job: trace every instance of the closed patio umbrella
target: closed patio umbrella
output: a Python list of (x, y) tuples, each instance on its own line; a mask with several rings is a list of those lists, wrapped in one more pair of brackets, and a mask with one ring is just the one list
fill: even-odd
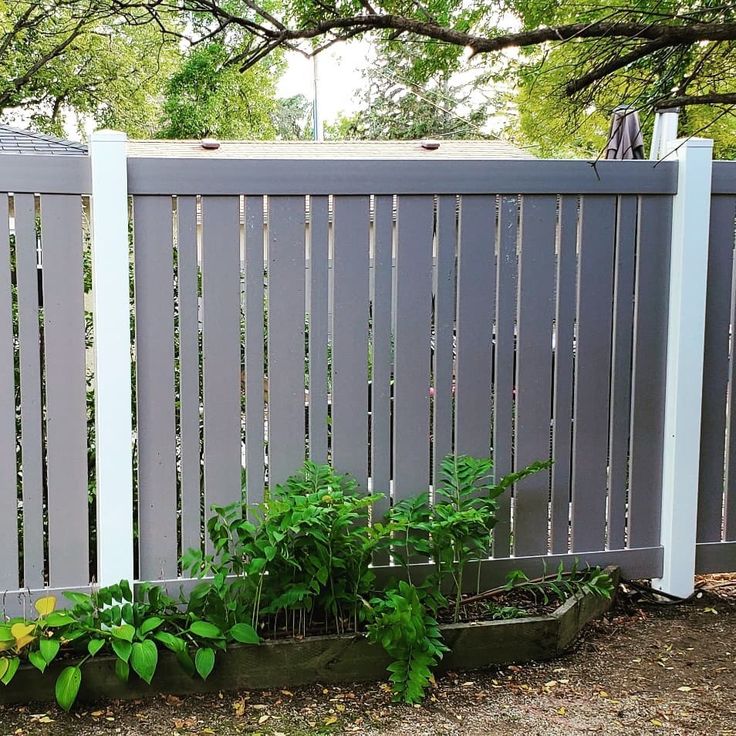
[(613, 112), (608, 140), (605, 150), (605, 158), (619, 160), (644, 159), (644, 143), (638, 113), (632, 106), (619, 106)]

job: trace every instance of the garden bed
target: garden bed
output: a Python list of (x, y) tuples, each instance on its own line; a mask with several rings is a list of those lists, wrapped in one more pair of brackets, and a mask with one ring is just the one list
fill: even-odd
[[(266, 641), (257, 646), (237, 646), (230, 648), (227, 655), (220, 658), (214, 670), (206, 681), (188, 676), (179, 666), (173, 654), (162, 651), (154, 683), (150, 686), (135, 677), (125, 684), (115, 676), (115, 659), (110, 657), (93, 658), (85, 666), (85, 675), (78, 698), (84, 701), (139, 698), (161, 693), (183, 694), (238, 689), (284, 688), (313, 683), (337, 683), (385, 679), (390, 658), (382, 648), (360, 635), (342, 635)], [(484, 667), (550, 659), (562, 653), (571, 645), (587, 622), (607, 611), (613, 601), (591, 593), (569, 599), (548, 615), (516, 619), (450, 624), (441, 626), (444, 641), (450, 649), (438, 667), (438, 671), (460, 671), (480, 669)], [(0, 688), (0, 704), (54, 700), (55, 674), (71, 663), (68, 659), (52, 662), (45, 676), (29, 665), (22, 666), (9, 687)], [(618, 568), (606, 568), (616, 585), (619, 577)]]

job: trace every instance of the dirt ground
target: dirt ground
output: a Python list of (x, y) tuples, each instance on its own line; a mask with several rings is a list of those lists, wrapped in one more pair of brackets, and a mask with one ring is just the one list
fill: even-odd
[(594, 733), (630, 736), (636, 734), (701, 734), (709, 736), (736, 736), (736, 578), (713, 577), (704, 582), (712, 589), (692, 602), (681, 605), (655, 605), (639, 598), (624, 595), (609, 618), (591, 625), (570, 654), (552, 662), (440, 677), (426, 703), (419, 708), (392, 704), (387, 685), (379, 684), (325, 688), (319, 686), (288, 691), (220, 693), (205, 697), (162, 697), (146, 701), (104, 704), (67, 714), (47, 705), (0, 709), (0, 736), (66, 735), (179, 736), (209, 735), (296, 736), (359, 734), (366, 736), (475, 736), (523, 734), (527, 736), (547, 736)]

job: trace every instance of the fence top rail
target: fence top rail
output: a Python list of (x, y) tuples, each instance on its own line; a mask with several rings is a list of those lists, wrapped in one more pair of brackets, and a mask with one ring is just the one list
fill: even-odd
[(461, 160), (309, 159), (259, 158), (242, 159), (197, 158), (128, 157), (129, 192), (135, 195), (279, 195), (462, 194), (657, 194), (670, 195), (676, 192), (677, 163), (665, 162), (655, 165), (650, 161), (600, 161), (595, 166), (584, 160)]
[(736, 194), (736, 161), (714, 161), (712, 169), (712, 194)]
[(91, 194), (91, 173), (89, 156), (84, 155), (74, 156), (59, 156), (20, 154), (0, 154), (0, 192), (51, 194)]

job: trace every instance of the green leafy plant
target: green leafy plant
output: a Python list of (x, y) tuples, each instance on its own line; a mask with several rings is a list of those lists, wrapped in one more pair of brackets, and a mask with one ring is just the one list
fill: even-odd
[(454, 620), (458, 622), (467, 565), (470, 561), (487, 557), (496, 520), (497, 500), (502, 493), (523, 478), (547, 469), (551, 462), (536, 462), (517, 472), (505, 476), (496, 482), (492, 476), (493, 464), (491, 459), (466, 456), (447, 456), (441, 464), (441, 482), (436, 491), (434, 503), (430, 503), (428, 492), (401, 502), (389, 512), (389, 520), (395, 535), (390, 545), (394, 558), (410, 572), (409, 564), (415, 555), (429, 556), (434, 564), (435, 573), (426, 583), (426, 587), (434, 587), (437, 595), (444, 590), (449, 579), (454, 597)]
[(420, 590), (405, 581), (400, 581), (397, 588), (386, 591), (383, 596), (377, 597), (366, 603), (368, 623), (367, 634), (370, 641), (380, 644), (393, 660), (388, 668), (395, 699), (408, 703), (418, 703), (423, 699), (425, 691), (432, 680), (432, 671), (448, 649), (442, 640), (439, 624), (423, 601)]
[(586, 566), (581, 570), (576, 559), (570, 570), (566, 571), (561, 561), (553, 574), (548, 575), (545, 568), (543, 575), (535, 579), (531, 579), (521, 570), (514, 570), (507, 575), (506, 583), (501, 590), (506, 591), (523, 590), (528, 592), (538, 601), (547, 604), (552, 600), (565, 600), (571, 597), (589, 594), (610, 599), (615, 591), (614, 583), (610, 575), (602, 568)]
[(325, 629), (340, 633), (348, 629), (358, 630), (361, 598), (370, 592), (375, 579), (370, 564), (373, 552), (386, 533), (383, 524), (369, 525), (370, 506), (381, 496), (360, 494), (355, 479), (337, 473), (328, 466), (306, 462), (301, 471), (273, 489), (268, 500), (255, 510), (253, 522), (245, 518), (246, 509), (240, 504), (214, 508), (215, 515), (208, 522), (208, 532), (214, 548), (213, 553), (204, 555), (198, 550), (191, 550), (182, 558), (183, 567), (196, 576), (213, 576), (194, 589), (189, 600), (189, 612), (226, 627), (247, 621), (254, 627), (260, 625), (275, 632), (280, 624), (288, 633), (305, 635), (309, 625), (321, 621)]

